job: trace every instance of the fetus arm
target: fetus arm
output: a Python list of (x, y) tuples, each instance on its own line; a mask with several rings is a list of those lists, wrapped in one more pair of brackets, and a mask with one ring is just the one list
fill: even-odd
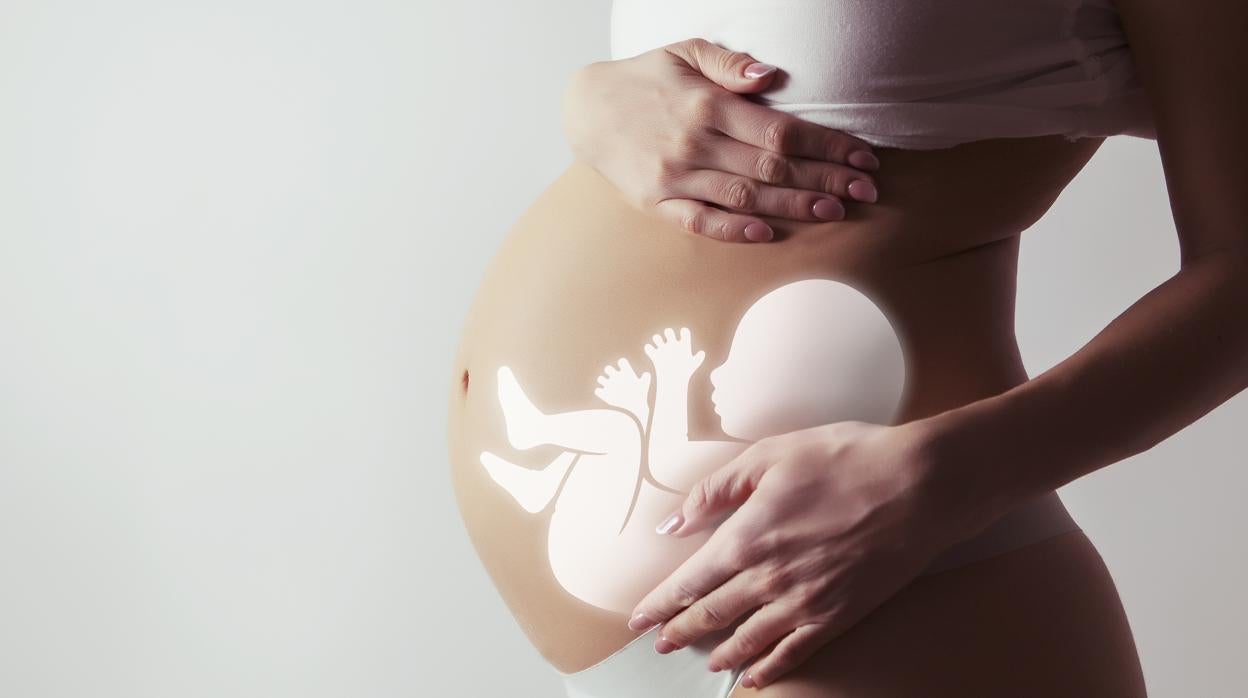
[(650, 430), (650, 441), (652, 450), (657, 439), (660, 446), (667, 447), (674, 443), (687, 442), (688, 422), (688, 390), (691, 377), (704, 360), (705, 352), (692, 353), (691, 335), (689, 328), (681, 328), (679, 339), (673, 329), (669, 328), (662, 334), (653, 335), (651, 343), (645, 345), (644, 350), (654, 366), (656, 378), (656, 392), (654, 410), (654, 420)]
[(686, 493), (700, 479), (747, 448), (748, 443), (728, 441), (690, 441), (688, 437), (689, 384), (692, 376), (705, 358), (705, 351), (692, 352), (691, 335), (689, 328), (681, 328), (679, 336), (669, 327), (662, 336), (656, 333), (644, 349), (655, 369), (655, 403), (648, 438), (648, 464), (651, 477), (663, 485)]
[(488, 451), (483, 451), (480, 455), (480, 461), (492, 479), (506, 491), (529, 513), (538, 513), (546, 507), (554, 496), (567, 471), (576, 460), (577, 454), (566, 452), (562, 453), (541, 469), (532, 469), (512, 463)]

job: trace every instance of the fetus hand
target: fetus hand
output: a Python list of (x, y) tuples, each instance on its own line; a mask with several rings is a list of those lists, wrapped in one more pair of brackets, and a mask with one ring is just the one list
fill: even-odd
[(655, 650), (665, 653), (688, 645), (707, 633), (745, 620), (711, 652), (707, 667), (714, 671), (737, 666), (765, 651), (748, 669), (742, 685), (762, 687), (800, 664), (914, 579), (948, 546), (981, 530), (1007, 510), (1007, 495), (963, 464), (972, 459), (940, 444), (939, 430), (922, 419), (894, 427), (847, 420), (763, 439), (696, 484), (678, 512), (660, 526), (660, 532), (682, 537), (706, 528), (718, 515), (737, 507), (697, 551), (635, 606), (629, 627), (637, 631), (662, 622)]
[(689, 379), (705, 359), (705, 352), (700, 350), (696, 354), (692, 354), (691, 331), (686, 327), (681, 327), (679, 338), (672, 328), (665, 329), (663, 335), (657, 334), (653, 335), (651, 343), (645, 345), (644, 350), (651, 361), (660, 380), (665, 382)]
[(633, 413), (639, 420), (644, 428), (648, 419), (649, 407), (649, 396), (651, 384), (651, 375), (648, 371), (638, 375), (625, 357), (618, 360), (618, 370), (611, 364), (605, 365), (603, 374), (597, 380), (600, 386), (593, 393), (607, 404)]
[(576, 72), (564, 93), (561, 105), (563, 130), (575, 156), (607, 178), (632, 205), (694, 233), (729, 242), (772, 240), (773, 230), (759, 215), (803, 221), (840, 220), (845, 214), (844, 197), (873, 203), (877, 197), (874, 178), (865, 172), (880, 166), (870, 143), (755, 102), (741, 95), (765, 90), (779, 73), (776, 67), (756, 62), (748, 54), (729, 51), (699, 37), (662, 46), (627, 59), (594, 62)]

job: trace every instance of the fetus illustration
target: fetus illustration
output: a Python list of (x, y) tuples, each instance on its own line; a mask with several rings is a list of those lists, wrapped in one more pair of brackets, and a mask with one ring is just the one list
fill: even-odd
[(690, 327), (665, 328), (641, 346), (647, 364), (640, 373), (625, 356), (605, 366), (593, 394), (603, 406), (550, 414), (528, 400), (519, 377), (506, 365), (497, 368), (497, 390), (509, 444), (518, 451), (551, 444), (564, 450), (550, 462), (531, 468), (484, 450), (479, 459), (491, 478), (523, 509), (537, 515), (553, 502), (547, 546), (552, 572), (562, 587), (576, 597), (599, 608), (625, 613), (706, 541), (715, 527), (681, 539), (656, 534), (654, 526), (678, 508), (693, 485), (765, 436), (845, 420), (891, 424), (904, 388), (905, 369), (901, 343), (884, 313), (862, 293), (843, 283), (826, 279), (804, 279), (773, 289), (751, 305), (738, 323), (726, 361), (710, 372), (711, 401), (726, 439), (689, 440), (689, 383), (706, 359)]

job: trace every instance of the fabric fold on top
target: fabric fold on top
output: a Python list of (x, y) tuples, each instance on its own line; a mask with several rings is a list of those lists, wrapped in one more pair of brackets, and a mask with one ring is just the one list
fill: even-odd
[(945, 148), (975, 140), (1062, 134), (1069, 140), (1118, 134), (1156, 139), (1152, 114), (1113, 0), (895, 0), (614, 0), (611, 18), (611, 54), (617, 60), (692, 37), (700, 37), (781, 68), (770, 89), (750, 98), (803, 119), (852, 134), (876, 146), (921, 149)]

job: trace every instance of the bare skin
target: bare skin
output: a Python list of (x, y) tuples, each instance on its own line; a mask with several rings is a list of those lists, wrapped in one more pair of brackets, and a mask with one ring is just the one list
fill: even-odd
[(601, 173), (637, 208), (692, 232), (725, 241), (770, 241), (774, 232), (760, 216), (772, 216), (799, 221), (842, 220), (846, 212), (841, 200), (876, 201), (872, 171), (879, 165), (868, 142), (750, 101), (741, 95), (767, 91), (779, 74), (776, 66), (756, 62), (748, 53), (732, 51), (696, 37), (663, 46), (630, 58), (592, 63), (574, 74), (562, 99), (562, 125), (575, 157)]
[(731, 698), (892, 698), (978, 696), (1015, 696), (1019, 698), (1046, 698), (1052, 696), (1095, 696), (1109, 698), (1131, 698), (1147, 695), (1129, 624), (1112, 579), (1098, 552), (1082, 531), (1073, 531), (997, 556), (914, 581), (877, 610), (815, 652), (813, 656), (774, 683), (759, 689), (736, 687)]
[[(1101, 144), (1096, 138), (1070, 143), (1058, 137), (977, 142), (942, 151), (912, 151), (878, 148), (880, 201), (850, 209), (845, 221), (807, 223), (769, 219), (777, 238), (763, 245), (731, 244), (692, 234), (638, 210), (592, 168), (574, 162), (515, 224), (486, 272), (465, 323), (450, 385), (450, 451), (456, 496), (468, 532), (497, 589), (538, 651), (558, 670), (571, 673), (596, 663), (635, 637), (625, 615), (603, 611), (568, 595), (550, 574), (544, 545), (549, 510), (536, 516), (520, 508), (484, 474), (477, 457), (482, 450), (508, 453), (492, 372), (500, 362), (512, 366), (535, 402), (556, 411), (583, 407), (605, 362), (649, 338), (657, 326), (691, 326), (701, 339), (708, 367), (723, 360), (736, 319), (755, 297), (787, 280), (815, 276), (844, 280), (872, 296), (897, 326), (905, 351), (909, 378), (898, 423), (914, 420), (1005, 391), (1027, 380), (1013, 336), (1014, 281), (1020, 232), (1040, 216)], [(990, 565), (972, 565), (939, 583), (936, 575), (885, 603), (905, 606), (911, 632), (939, 633), (948, 630), (947, 606), (973, 606), (985, 587), (1007, 584), (1018, 589), (1030, 558), (1070, 582), (1065, 604), (1073, 594), (1082, 606), (1104, 609), (1098, 631), (1117, 638), (1103, 664), (1106, 674), (1086, 677), (1093, 687), (1139, 663), (1116, 609), (1120, 603), (1091, 546), (1076, 535), (1021, 550)], [(985, 616), (974, 632), (962, 627), (967, 647), (983, 646), (1023, 625), (1045, 623), (1053, 611), (1040, 606)], [(691, 385), (690, 434), (720, 433), (704, 374)], [(1035, 637), (1036, 670), (1078, 658), (1053, 654), (1077, 645)], [(863, 642), (856, 661), (872, 655), (876, 668), (897, 661), (898, 647)], [(913, 674), (934, 692), (957, 671), (935, 667)], [(555, 460), (559, 450), (540, 447), (517, 454), (516, 461), (534, 465)], [(812, 657), (808, 672), (836, 664), (837, 649)], [(1029, 589), (1038, 595), (1053, 589), (1053, 582), (1040, 580)], [(975, 671), (981, 662), (968, 654), (961, 670)], [(974, 206), (966, 203), (966, 191), (983, 192)], [(1019, 657), (1027, 654), (1029, 639), (1018, 638)], [(763, 689), (774, 695), (791, 681)], [(846, 639), (839, 652), (857, 643)]]

